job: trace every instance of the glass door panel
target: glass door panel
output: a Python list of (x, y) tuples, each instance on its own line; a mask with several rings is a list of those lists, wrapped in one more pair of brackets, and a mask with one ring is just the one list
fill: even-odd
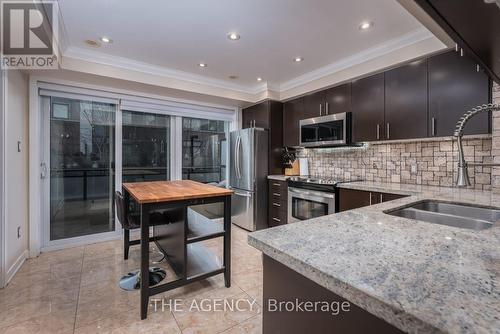
[[(227, 142), (229, 127), (229, 122), (224, 121), (182, 117), (182, 178), (210, 184), (222, 187), (226, 187)], [(190, 209), (210, 219), (223, 217), (223, 205), (219, 203), (191, 206)]]
[(170, 117), (165, 115), (154, 114), (123, 110), (122, 115), (122, 182), (129, 182), (165, 180), (170, 180)]
[(50, 227), (49, 240), (57, 240), (105, 232), (114, 231), (114, 215), (113, 192), (114, 188), (115, 116), (116, 105), (111, 104), (55, 97), (51, 97), (49, 122), (50, 140)]
[(229, 123), (224, 121), (183, 117), (182, 122), (182, 178), (196, 181), (204, 183), (209, 183), (217, 185), (225, 186), (226, 180), (227, 134), (229, 127)]

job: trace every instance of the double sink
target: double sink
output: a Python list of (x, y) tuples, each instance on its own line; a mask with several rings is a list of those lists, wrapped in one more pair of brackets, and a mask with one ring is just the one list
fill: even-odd
[(424, 200), (405, 207), (385, 212), (386, 213), (395, 216), (438, 224), (461, 228), (474, 230), (478, 231), (487, 229), (492, 227), (496, 221), (500, 220), (500, 210), (496, 209), (465, 204), (449, 203), (432, 200)]

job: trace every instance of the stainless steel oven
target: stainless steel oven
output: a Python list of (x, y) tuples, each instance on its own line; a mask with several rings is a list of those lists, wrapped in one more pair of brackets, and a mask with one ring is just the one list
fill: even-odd
[(345, 113), (340, 113), (300, 120), (300, 146), (307, 147), (336, 146), (347, 145), (351, 143), (351, 114), (347, 112)]
[(292, 187), (288, 187), (288, 223), (291, 223), (314, 218), (335, 213), (335, 192), (326, 192), (322, 191), (298, 188)]

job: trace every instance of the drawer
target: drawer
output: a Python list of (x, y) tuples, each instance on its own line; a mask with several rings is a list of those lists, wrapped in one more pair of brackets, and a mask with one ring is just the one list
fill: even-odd
[(283, 200), (286, 200), (287, 192), (287, 183), (283, 181), (271, 180), (269, 180), (269, 198), (277, 199), (280, 198)]
[(282, 201), (270, 200), (269, 203), (269, 209), (280, 211), (286, 211), (287, 207), (287, 203), (286, 201)]
[(287, 214), (286, 210), (276, 209), (275, 210), (274, 208), (269, 210), (269, 226), (275, 226), (285, 224), (287, 223)]

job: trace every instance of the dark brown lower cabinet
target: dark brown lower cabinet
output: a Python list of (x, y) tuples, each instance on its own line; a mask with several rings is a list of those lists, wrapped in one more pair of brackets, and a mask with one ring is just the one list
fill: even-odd
[(339, 191), (339, 212), (344, 211), (350, 210), (362, 207), (376, 204), (402, 198), (407, 196), (397, 194), (374, 192), (357, 190), (340, 188)]
[[(348, 334), (371, 333), (399, 334), (403, 332), (386, 322), (312, 281), (286, 266), (264, 254), (263, 259), (263, 334), (301, 334), (305, 333), (312, 334), (337, 333)], [(344, 305), (344, 312), (334, 315), (330, 312), (314, 312), (277, 310), (276, 301), (284, 304), (288, 302), (295, 304), (296, 300), (306, 302), (326, 302), (340, 306)], [(349, 311), (345, 313), (346, 305), (349, 303)]]
[(268, 223), (269, 227), (287, 224), (287, 198), (288, 194), (287, 189), (287, 185), (286, 181), (278, 181), (280, 180), (268, 179), (269, 186), (268, 187), (269, 191), (268, 198)]

